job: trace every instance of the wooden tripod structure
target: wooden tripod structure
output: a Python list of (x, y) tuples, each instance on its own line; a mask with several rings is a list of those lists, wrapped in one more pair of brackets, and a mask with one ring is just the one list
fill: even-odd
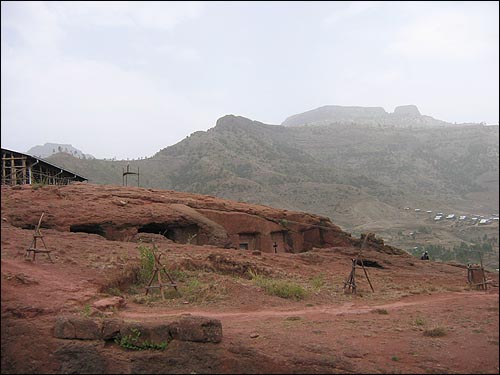
[(368, 238), (371, 233), (366, 234), (363, 242), (360, 248), (360, 250), (356, 257), (352, 259), (352, 268), (350, 273), (347, 279), (344, 283), (344, 292), (347, 293), (357, 294), (357, 288), (355, 276), (356, 266), (358, 263), (358, 258), (362, 267), (367, 280), (371, 288), (372, 292), (374, 292), (374, 289), (369, 278), (365, 267), (364, 266), (362, 258), (360, 258), (361, 253), (366, 243)]
[[(35, 261), (35, 258), (37, 253), (46, 253), (49, 259), (53, 264), (52, 258), (51, 260), (50, 254), (51, 250), (48, 250), (48, 249), (44, 241), (43, 236), (40, 231), (40, 227), (44, 213), (42, 213), (42, 214), (36, 227), (35, 226), (35, 231), (33, 235), (33, 239), (31, 244), (29, 248), (27, 249), (25, 254), (25, 258), (28, 258), (31, 251), (33, 254), (32, 261)], [(40, 248), (37, 248), (37, 239), (41, 239), (44, 249)]]
[[(153, 272), (150, 280), (147, 286), (145, 287), (146, 291), (145, 295), (148, 295), (150, 289), (158, 288), (160, 291), (163, 300), (165, 300), (164, 291), (164, 286), (170, 286), (174, 288), (179, 296), (181, 295), (177, 288), (177, 284), (165, 269), (166, 266), (161, 264), (160, 259), (162, 254), (158, 255), (155, 251), (157, 246), (153, 245), (154, 247), (152, 253), (154, 257), (154, 261)], [(168, 283), (163, 283), (161, 276), (162, 270), (170, 282)], [(152, 284), (156, 277), (159, 285), (152, 285)]]

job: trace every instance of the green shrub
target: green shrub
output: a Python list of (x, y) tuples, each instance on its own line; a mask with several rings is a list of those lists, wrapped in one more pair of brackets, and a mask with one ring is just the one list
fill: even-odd
[(280, 219), (279, 222), (282, 227), (287, 227), (288, 224), (288, 220), (284, 219)]
[(153, 250), (141, 244), (138, 248), (140, 252), (140, 268), (138, 278), (139, 283), (143, 284), (147, 284), (150, 280), (152, 276), (154, 267), (155, 260), (154, 257)]

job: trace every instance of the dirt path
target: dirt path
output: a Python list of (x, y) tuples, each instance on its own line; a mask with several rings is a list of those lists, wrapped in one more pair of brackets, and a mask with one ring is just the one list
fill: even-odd
[(155, 309), (153, 313), (150, 308), (135, 308), (131, 311), (124, 311), (120, 312), (120, 316), (125, 319), (138, 319), (159, 318), (178, 316), (184, 314), (201, 315), (219, 319), (237, 319), (239, 318), (248, 320), (265, 318), (270, 317), (287, 317), (291, 315), (297, 316), (320, 315), (333, 315), (362, 314), (371, 312), (378, 309), (380, 310), (384, 309), (388, 311), (408, 307), (423, 306), (427, 307), (432, 304), (441, 304), (459, 300), (460, 301), (467, 299), (471, 303), (476, 304), (480, 301), (498, 301), (498, 295), (485, 293), (471, 292), (456, 292), (437, 295), (411, 297), (410, 301), (401, 301), (390, 303), (374, 305), (363, 305), (357, 302), (344, 303), (342, 306), (313, 306), (303, 309), (265, 309), (253, 311), (236, 311), (232, 312), (228, 311), (224, 312), (207, 310), (196, 310), (190, 309), (171, 311), (164, 311), (164, 309)]
[[(497, 292), (470, 291), (408, 297), (403, 300), (381, 304), (368, 304), (364, 301), (355, 301), (338, 305), (316, 306), (294, 309), (265, 308), (251, 311), (196, 309), (183, 308), (175, 311), (163, 309), (152, 309), (142, 306), (119, 312), (122, 318), (133, 320), (150, 320), (165, 319), (182, 314), (202, 315), (222, 320), (224, 335), (223, 345), (230, 351), (239, 350), (234, 348), (246, 347), (284, 363), (300, 372), (335, 373), (498, 373), (498, 309), (499, 297)], [(428, 336), (433, 332), (438, 332), (438, 337)]]

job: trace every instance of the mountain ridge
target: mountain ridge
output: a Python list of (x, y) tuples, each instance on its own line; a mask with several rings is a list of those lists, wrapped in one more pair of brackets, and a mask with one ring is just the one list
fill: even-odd
[(312, 110), (290, 116), (285, 119), (281, 125), (290, 127), (301, 126), (335, 125), (346, 124), (357, 124), (377, 126), (416, 127), (447, 126), (452, 126), (457, 124), (449, 123), (426, 115), (422, 115), (416, 105), (410, 104), (396, 107), (393, 113), (387, 113), (383, 107), (344, 106), (334, 105), (325, 105)]

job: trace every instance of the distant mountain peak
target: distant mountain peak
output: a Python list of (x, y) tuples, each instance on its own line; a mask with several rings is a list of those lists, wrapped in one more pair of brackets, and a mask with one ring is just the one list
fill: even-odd
[(218, 119), (216, 123), (216, 126), (223, 126), (229, 123), (232, 124), (239, 124), (243, 125), (248, 124), (253, 122), (253, 121), (245, 117), (241, 116), (237, 116), (232, 114), (228, 114)]
[(406, 115), (413, 116), (417, 117), (422, 115), (421, 114), (416, 105), (405, 105), (403, 106), (399, 106), (395, 108), (394, 113), (396, 115)]
[(228, 130), (247, 129), (252, 127), (266, 125), (260, 122), (252, 120), (242, 116), (238, 116), (230, 114), (231, 115), (226, 115), (218, 119), (215, 126), (214, 130)]
[(429, 116), (422, 115), (416, 105), (411, 104), (396, 107), (393, 113), (387, 113), (383, 107), (370, 107), (329, 105), (320, 107), (309, 111), (288, 117), (282, 124), (285, 126), (302, 126), (307, 125), (311, 126), (341, 124), (356, 124), (378, 126), (385, 126), (406, 127), (413, 126), (417, 127), (436, 126), (447, 126), (452, 124), (447, 122), (435, 119)]
[(38, 145), (31, 148), (25, 153), (39, 157), (44, 158), (48, 157), (57, 153), (67, 153), (75, 157), (79, 158), (94, 159), (95, 157), (89, 154), (85, 154), (80, 150), (74, 147), (70, 144), (46, 143), (43, 145)]

